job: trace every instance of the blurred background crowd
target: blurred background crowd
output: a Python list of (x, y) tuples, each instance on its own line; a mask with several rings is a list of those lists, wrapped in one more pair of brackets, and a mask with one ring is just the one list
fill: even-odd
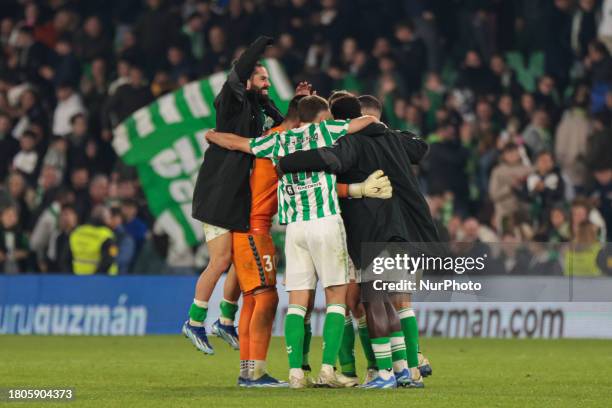
[(229, 68), (232, 61), (257, 35), (268, 34), (277, 40), (265, 55), (280, 60), (292, 82), (309, 81), (323, 97), (338, 89), (377, 96), (384, 105), (383, 119), (390, 127), (413, 130), (431, 144), (429, 155), (418, 171), (435, 220), (446, 239), (474, 242), (505, 242), (516, 246), (523, 242), (573, 243), (584, 252), (586, 264), (593, 263), (612, 230), (612, 0), (118, 0), (3, 0), (0, 12), (0, 269), (4, 273), (69, 271), (71, 266), (65, 254), (71, 231), (97, 213), (115, 233), (119, 251), (117, 260), (120, 273), (194, 273), (206, 263), (205, 248), (183, 248), (158, 225), (149, 212), (135, 171), (119, 162), (112, 148), (112, 128), (140, 107), (190, 81)]

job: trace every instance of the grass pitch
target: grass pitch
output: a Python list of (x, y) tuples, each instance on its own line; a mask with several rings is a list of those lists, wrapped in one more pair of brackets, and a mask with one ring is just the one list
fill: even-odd
[[(444, 407), (545, 406), (563, 407), (611, 406), (612, 402), (612, 342), (593, 340), (494, 340), (468, 339), (422, 339), (424, 350), (432, 363), (434, 374), (426, 380), (426, 388), (422, 390), (406, 389), (391, 390), (327, 389), (290, 390), (286, 389), (240, 389), (236, 386), (238, 354), (216, 338), (212, 339), (216, 355), (206, 356), (196, 351), (182, 336), (117, 337), (35, 337), (0, 336), (0, 387), (39, 388), (75, 388), (74, 402), (15, 403), (15, 406), (76, 407), (266, 407), (295, 408), (305, 406), (330, 407), (392, 407), (403, 406)], [(274, 338), (271, 346), (269, 370), (273, 376), (286, 379), (287, 364), (283, 338)], [(321, 339), (315, 338), (312, 345), (311, 360), (314, 370), (319, 368)], [(359, 373), (363, 374), (364, 362), (357, 344)]]

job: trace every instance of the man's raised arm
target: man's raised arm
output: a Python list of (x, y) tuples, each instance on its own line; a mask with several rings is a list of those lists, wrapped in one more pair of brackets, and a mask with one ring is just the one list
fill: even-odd
[(265, 36), (260, 36), (243, 52), (236, 62), (233, 68), (238, 78), (242, 82), (246, 82), (250, 77), (254, 69), (256, 64), (261, 57), (266, 47), (267, 46), (273, 43), (273, 38)]

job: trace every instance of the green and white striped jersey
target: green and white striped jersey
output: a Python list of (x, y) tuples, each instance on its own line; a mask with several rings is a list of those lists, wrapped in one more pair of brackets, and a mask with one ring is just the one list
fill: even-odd
[[(299, 221), (306, 221), (321, 218), (340, 213), (336, 185), (336, 176), (323, 172), (298, 172), (300, 173), (285, 174), (279, 181), (277, 192), (279, 223), (284, 224)], [(297, 151), (303, 151), (332, 146), (338, 139), (346, 135), (348, 130), (348, 121), (336, 120), (327, 120), (316, 124), (312, 123), (284, 132), (277, 132), (250, 140), (251, 150), (256, 157), (270, 158), (276, 166), (279, 158)]]

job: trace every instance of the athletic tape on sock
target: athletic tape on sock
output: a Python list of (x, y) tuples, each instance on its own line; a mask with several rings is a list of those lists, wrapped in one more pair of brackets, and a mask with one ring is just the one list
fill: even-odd
[(346, 310), (346, 306), (341, 304), (329, 304), (326, 309), (326, 313), (335, 313), (342, 314), (344, 317)]
[(404, 319), (410, 317), (415, 317), (415, 313), (413, 309), (411, 308), (404, 308), (400, 310), (398, 314), (400, 319)]
[(201, 301), (194, 298), (193, 301), (194, 304), (199, 307), (208, 309), (208, 302), (206, 301)]
[(292, 304), (288, 306), (288, 309), (287, 314), (290, 315), (288, 314), (298, 315), (302, 317), (305, 317), (306, 313), (306, 308), (302, 306)]

